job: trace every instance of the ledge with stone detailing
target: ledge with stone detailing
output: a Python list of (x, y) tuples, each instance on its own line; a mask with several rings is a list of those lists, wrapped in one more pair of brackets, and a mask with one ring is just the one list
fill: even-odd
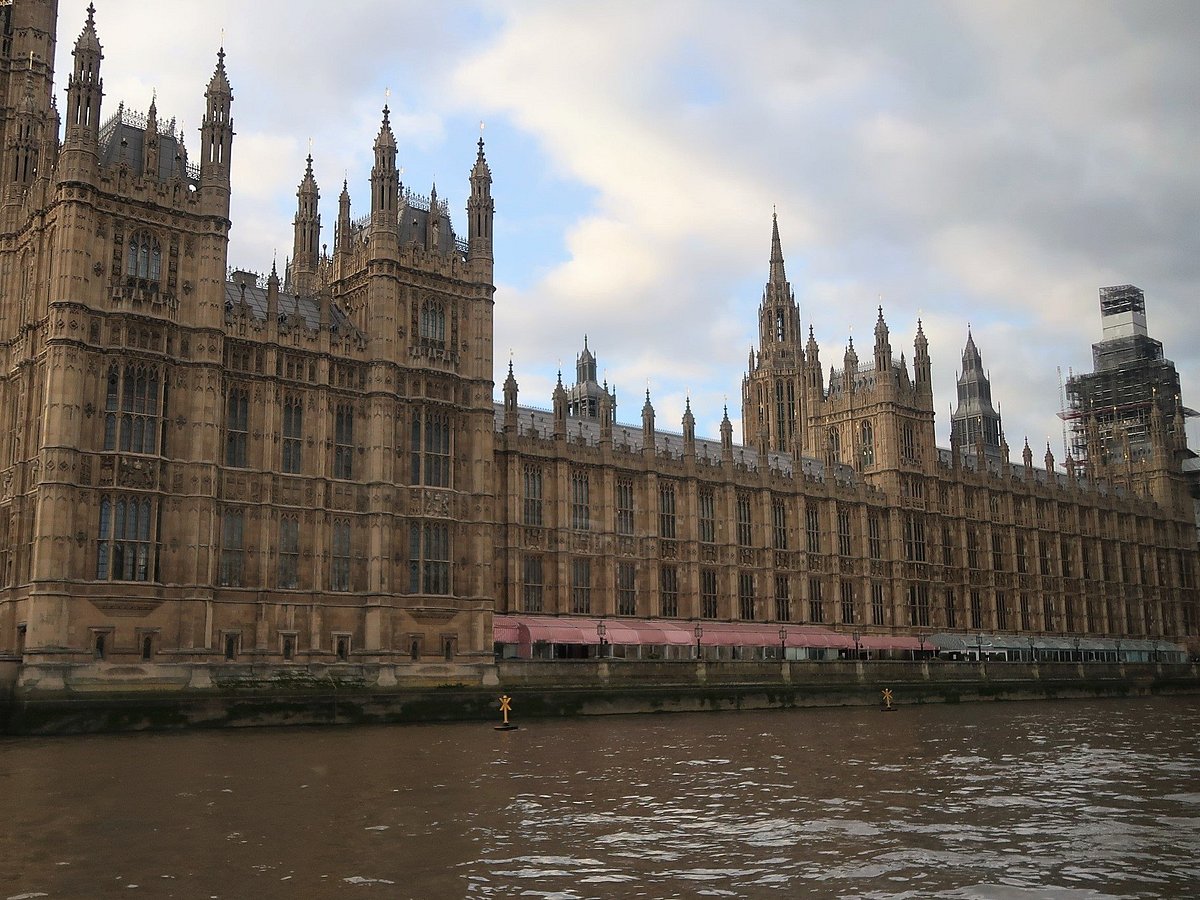
[(44, 679), (26, 678), (8, 694), (0, 692), (0, 734), (60, 734), (165, 729), (340, 724), (374, 724), (495, 720), (500, 693), (511, 695), (514, 721), (563, 716), (723, 710), (879, 705), (883, 687), (892, 689), (897, 706), (945, 702), (1146, 696), (1152, 694), (1200, 694), (1200, 672), (1195, 664), (1001, 663), (870, 661), (787, 662), (747, 661), (635, 661), (596, 659), (575, 661), (501, 661), (483, 664), (343, 665), (268, 668), (231, 665), (191, 666), (188, 675), (171, 678), (136, 666), (123, 673), (95, 672), (96, 678), (47, 673)]

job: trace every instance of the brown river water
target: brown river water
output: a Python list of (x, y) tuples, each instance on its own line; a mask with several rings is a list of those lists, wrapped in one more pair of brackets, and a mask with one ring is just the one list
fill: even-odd
[(519, 697), (513, 707), (520, 730), (499, 733), (488, 724), (265, 730), (0, 739), (0, 900), (47, 898), (657, 898), (679, 897), (1036, 898), (1200, 897), (1200, 696), (1120, 700), (913, 706), (886, 715), (872, 708), (635, 716), (521, 722)]

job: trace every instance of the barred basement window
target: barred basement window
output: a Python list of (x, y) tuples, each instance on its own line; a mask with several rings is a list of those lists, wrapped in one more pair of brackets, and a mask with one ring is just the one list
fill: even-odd
[(698, 498), (699, 502), (699, 540), (703, 543), (715, 543), (715, 500), (713, 491), (703, 487), (699, 492)]
[(838, 508), (837, 513), (838, 541), (839, 555), (843, 557), (849, 557), (852, 553), (851, 528), (850, 517), (849, 512), (842, 508)]
[(659, 489), (659, 537), (666, 539), (674, 539), (676, 535), (676, 523), (675, 492), (674, 485), (669, 483), (662, 483)]
[(409, 592), (415, 594), (446, 595), (450, 593), (450, 538), (448, 525), (440, 522), (411, 522), (409, 534)]
[(806, 527), (807, 547), (808, 553), (821, 553), (819, 513), (818, 508), (814, 505), (810, 505), (806, 507)]
[(106, 387), (104, 449), (144, 454), (165, 453), (165, 445), (159, 446), (158, 437), (162, 404), (165, 400), (165, 387), (160, 398), (160, 376), (155, 368), (139, 365), (127, 365), (123, 369), (113, 366), (109, 369)]
[(279, 589), (293, 589), (297, 587), (299, 556), (299, 524), (297, 518), (292, 516), (285, 516), (280, 520), (279, 537), (278, 583)]
[(824, 622), (824, 610), (822, 590), (823, 588), (822, 582), (817, 578), (810, 578), (809, 583), (809, 622), (819, 624)]
[(334, 456), (332, 478), (349, 479), (353, 477), (354, 411), (352, 406), (348, 404), (337, 404), (335, 410)]
[(243, 581), (244, 551), (243, 537), (244, 527), (244, 514), (242, 510), (226, 510), (223, 515), (222, 524), (222, 540), (218, 583), (223, 586), (241, 586)]
[(885, 625), (885, 587), (883, 583), (876, 582), (872, 584), (872, 625), (881, 626)]
[(591, 610), (591, 560), (584, 558), (574, 558), (572, 562), (572, 590), (571, 611), (575, 614), (589, 614)]
[(332, 545), (330, 579), (330, 590), (335, 591), (349, 591), (351, 587), (351, 529), (350, 522), (345, 519), (334, 519), (332, 529)]
[(127, 246), (125, 275), (129, 278), (156, 283), (161, 279), (161, 248), (157, 239), (148, 232), (138, 231), (132, 235)]
[(302, 473), (303, 404), (302, 397), (289, 396), (284, 400), (283, 411), (282, 456), (282, 473), (297, 474)]
[(156, 542), (152, 541), (151, 535), (157, 535), (156, 502), (148, 498), (119, 495), (115, 497), (102, 496), (100, 504), (97, 557), (97, 580), (144, 581), (157, 580)]
[(778, 621), (790, 621), (791, 617), (789, 582), (788, 577), (783, 575), (776, 575), (775, 580), (775, 616)]
[(739, 492), (736, 497), (737, 527), (737, 540), (739, 545), (743, 547), (751, 547), (753, 543), (753, 536), (751, 512), (751, 499), (748, 493)]
[(523, 524), (530, 526), (543, 526), (543, 474), (540, 466), (532, 465), (525, 465), (523, 471)]
[(788, 537), (786, 507), (785, 502), (779, 498), (772, 501), (772, 509), (775, 550), (788, 551)]
[(678, 617), (678, 568), (673, 565), (663, 565), (660, 570), (660, 615), (669, 618)]
[(451, 482), (451, 427), (449, 414), (425, 410), (416, 410), (413, 415), (411, 430), (411, 483), (437, 487), (449, 487)]
[(634, 616), (637, 612), (636, 587), (636, 571), (633, 562), (622, 561), (617, 563), (616, 577), (617, 585), (617, 611), (619, 615)]
[(632, 479), (626, 478), (619, 478), (616, 483), (616, 533), (622, 535), (632, 535), (634, 531), (634, 491)]
[(882, 551), (881, 529), (879, 516), (874, 514), (868, 516), (868, 535), (869, 555), (872, 560), (882, 560), (883, 556)]
[(716, 569), (700, 569), (700, 615), (707, 619), (716, 619)]
[(571, 529), (585, 531), (590, 529), (590, 496), (588, 476), (586, 472), (573, 471), (570, 479), (571, 495)]
[(845, 624), (856, 624), (856, 618), (853, 586), (852, 582), (844, 580), (840, 584), (841, 600), (841, 610), (842, 622)]
[(753, 621), (756, 617), (755, 590), (755, 578), (753, 573), (747, 572), (739, 572), (738, 578), (739, 592), (739, 618), (746, 621)]
[(543, 612), (543, 592), (544, 586), (542, 556), (534, 554), (525, 554), (522, 560), (522, 607), (525, 612), (538, 613)]
[(230, 467), (247, 467), (248, 416), (248, 392), (243, 388), (229, 387), (226, 394), (226, 443), (225, 464)]

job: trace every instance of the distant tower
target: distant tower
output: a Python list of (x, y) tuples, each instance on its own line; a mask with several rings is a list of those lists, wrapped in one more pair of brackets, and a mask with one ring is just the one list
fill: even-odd
[(572, 417), (596, 420), (600, 418), (601, 398), (608, 397), (609, 416), (615, 416), (616, 404), (615, 392), (610, 394), (607, 385), (600, 385), (597, 381), (597, 360), (589, 349), (586, 334), (583, 349), (576, 361), (576, 381), (567, 392), (568, 415)]
[(802, 369), (805, 356), (801, 344), (800, 312), (786, 275), (778, 227), (777, 217), (773, 215), (769, 272), (759, 308), (759, 346), (750, 352), (747, 375), (743, 379), (742, 415), (743, 438), (745, 445), (758, 444), (764, 437), (769, 450), (799, 453), (802, 446), (801, 431), (804, 427)]
[(999, 459), (1001, 454), (1001, 420), (992, 403), (990, 381), (983, 367), (981, 357), (968, 328), (968, 338), (962, 357), (962, 370), (957, 383), (958, 404), (951, 418), (952, 433), (959, 446), (968, 452), (981, 443), (987, 456)]

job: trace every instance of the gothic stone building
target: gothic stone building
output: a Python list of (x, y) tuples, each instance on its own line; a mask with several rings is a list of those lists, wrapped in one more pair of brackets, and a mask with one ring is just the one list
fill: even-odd
[(52, 96), (56, 0), (0, 3), (0, 349), (0, 656), (19, 662), (21, 683), (32, 690), (130, 681), (203, 687), (213, 673), (252, 664), (258, 674), (310, 664), (355, 666), (382, 685), (401, 675), (459, 681), (482, 677), (492, 660), (494, 612), (824, 624), (883, 634), (934, 629), (1150, 636), (1196, 644), (1196, 551), (1179, 469), (1185, 450), (1181, 425), (1158, 418), (1150, 425), (1156, 451), (1117, 472), (1091, 456), (1086, 468), (1020, 465), (976, 447), (936, 448), (928, 347), (918, 325), (912, 368), (893, 356), (881, 310), (872, 361), (860, 365), (852, 345), (826, 382), (812, 330), (805, 345), (775, 228), (759, 338), (743, 388), (744, 447), (735, 446), (727, 415), (716, 443), (696, 438), (690, 407), (678, 435), (658, 430), (648, 394), (639, 428), (615, 423), (615, 392), (595, 384), (595, 359), (585, 347), (575, 386), (556, 390), (551, 413), (520, 407), (511, 366), (500, 405), (493, 401), (492, 183), (481, 140), (470, 175), (466, 239), (455, 235), (445, 203), (402, 186), (386, 107), (375, 143), (368, 212), (354, 219), (347, 185), (342, 185), (332, 253), (320, 246), (319, 192), (310, 161), (299, 185), (292, 257), (280, 275), (228, 270), (230, 171), (235, 162), (233, 96), (221, 51), (207, 87), (197, 160), (172, 120), (124, 108), (102, 114), (101, 48), (91, 9), (75, 44), (63, 122)]

